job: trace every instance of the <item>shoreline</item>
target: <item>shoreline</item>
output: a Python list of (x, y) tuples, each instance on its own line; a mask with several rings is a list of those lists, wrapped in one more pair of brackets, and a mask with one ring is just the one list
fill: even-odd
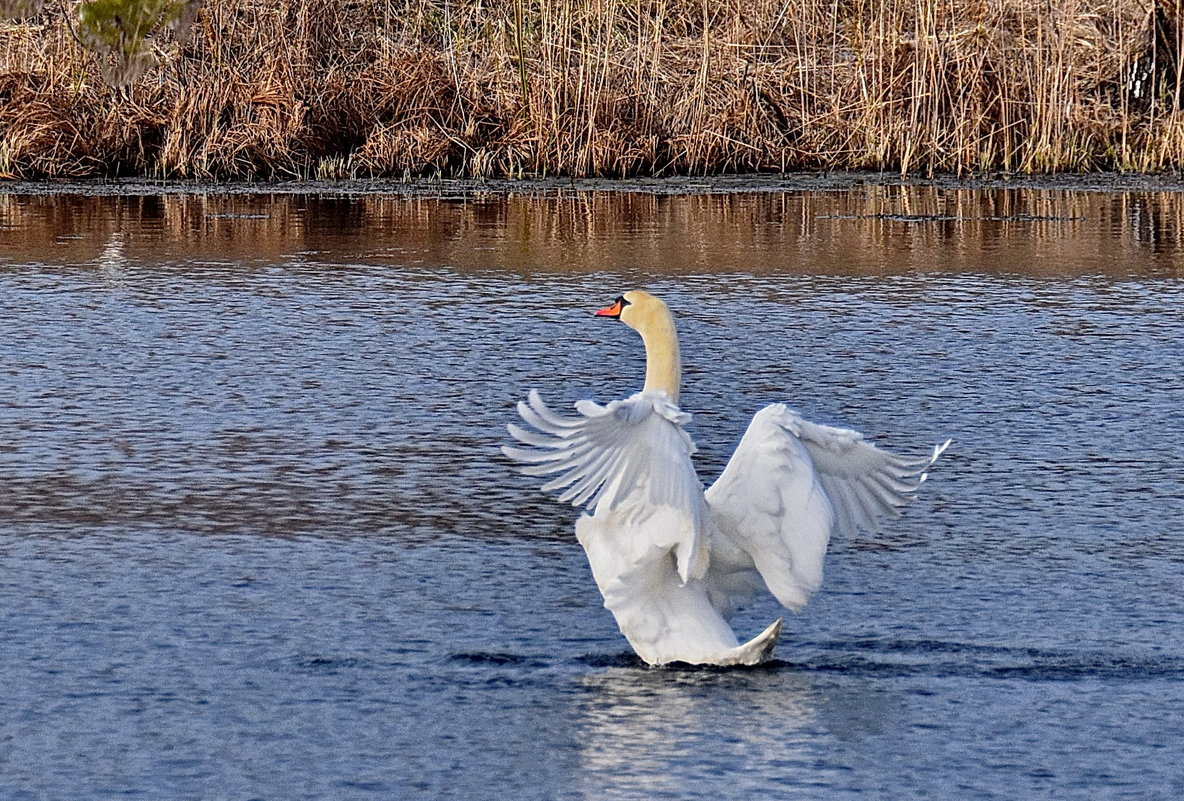
[(0, 195), (43, 196), (68, 195), (93, 196), (236, 195), (336, 195), (349, 196), (398, 195), (423, 198), (463, 199), (479, 195), (627, 193), (661, 196), (692, 195), (761, 194), (785, 192), (842, 191), (863, 187), (928, 187), (953, 190), (988, 190), (1015, 189), (1084, 192), (1184, 192), (1184, 175), (1172, 173), (1066, 173), (1042, 175), (997, 173), (983, 176), (960, 177), (952, 174), (921, 177), (867, 171), (831, 171), (767, 174), (732, 174), (715, 176), (614, 179), (574, 178), (478, 179), (417, 179), (409, 181), (382, 179), (217, 182), (194, 180), (100, 179), (68, 181), (0, 180)]

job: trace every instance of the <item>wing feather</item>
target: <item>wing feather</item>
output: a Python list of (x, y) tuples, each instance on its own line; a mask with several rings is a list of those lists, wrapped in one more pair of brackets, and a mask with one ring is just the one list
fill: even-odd
[[(738, 580), (746, 570), (755, 571), (783, 605), (798, 610), (821, 584), (823, 559), (832, 533), (849, 533), (859, 529), (874, 531), (884, 518), (899, 514), (925, 478), (925, 471), (949, 443), (937, 447), (929, 459), (904, 458), (875, 447), (855, 431), (811, 423), (780, 403), (758, 411), (722, 475), (705, 493), (721, 541), (713, 554), (712, 571), (719, 571), (721, 586), (752, 586), (756, 582)], [(725, 607), (744, 600), (741, 596), (721, 599)]]
[[(618, 514), (643, 531), (650, 531), (655, 544), (674, 549), (682, 580), (706, 570), (706, 512), (701, 485), (690, 460), (695, 447), (681, 426), (690, 419), (663, 393), (645, 392), (602, 406), (591, 401), (579, 401), (575, 406), (578, 416), (564, 417), (551, 410), (534, 390), (517, 407), (528, 428), (510, 423), (507, 430), (522, 446), (502, 446), (503, 454), (520, 463), (524, 474), (548, 479), (541, 489), (558, 493), (559, 500), (590, 509), (595, 517)], [(645, 519), (677, 522), (666, 522), (645, 528)]]

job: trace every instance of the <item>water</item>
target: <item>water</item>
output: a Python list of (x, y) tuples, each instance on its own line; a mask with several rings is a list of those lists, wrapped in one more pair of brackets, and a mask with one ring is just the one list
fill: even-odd
[[(1184, 503), (1182, 499), (1184, 308), (1178, 194), (856, 187), (841, 191), (689, 196), (552, 192), (451, 197), (327, 196), (0, 197), (0, 799), (704, 798), (1169, 799), (1184, 795)], [(680, 318), (687, 371), (684, 394), (705, 477), (717, 473), (754, 410), (784, 399), (814, 419), (857, 427), (888, 447), (920, 453), (947, 436), (956, 439), (915, 504), (882, 532), (834, 542), (823, 591), (789, 623), (773, 665), (757, 670), (646, 670), (632, 656), (601, 603), (570, 527), (575, 514), (539, 494), (496, 453), (515, 402), (534, 386), (553, 402), (621, 397), (639, 385), (643, 356), (632, 332), (588, 313), (641, 284), (667, 299)], [(742, 613), (737, 629), (750, 636), (778, 613), (766, 605)]]

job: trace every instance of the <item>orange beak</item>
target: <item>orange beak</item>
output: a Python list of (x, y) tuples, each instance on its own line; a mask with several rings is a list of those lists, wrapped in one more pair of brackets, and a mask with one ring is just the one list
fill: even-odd
[(617, 299), (612, 305), (596, 311), (593, 315), (599, 317), (619, 318), (624, 306), (623, 299)]

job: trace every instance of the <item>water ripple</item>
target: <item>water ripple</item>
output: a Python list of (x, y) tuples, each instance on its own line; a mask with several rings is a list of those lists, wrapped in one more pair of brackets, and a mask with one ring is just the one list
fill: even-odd
[[(1184, 780), (1176, 753), (1184, 673), (1184, 506), (1177, 455), (1184, 452), (1180, 195), (852, 187), (842, 192), (786, 192), (701, 198), (612, 193), (430, 198), (189, 197), (153, 200), (0, 198), (0, 730), (5, 792), (15, 798), (476, 798), (565, 799), (704, 798), (1176, 798)], [(707, 480), (719, 472), (755, 409), (782, 400), (821, 422), (857, 427), (878, 443), (920, 455), (950, 436), (956, 441), (911, 507), (879, 533), (834, 540), (822, 590), (801, 615), (789, 616), (776, 662), (751, 670), (647, 668), (627, 650), (571, 534), (575, 511), (553, 503), (497, 453), (516, 402), (534, 387), (559, 408), (587, 396), (604, 402), (636, 390), (644, 357), (633, 333), (588, 313), (634, 285), (664, 296), (678, 313), (698, 468)], [(755, 633), (784, 611), (760, 604), (739, 614), (737, 629)]]

